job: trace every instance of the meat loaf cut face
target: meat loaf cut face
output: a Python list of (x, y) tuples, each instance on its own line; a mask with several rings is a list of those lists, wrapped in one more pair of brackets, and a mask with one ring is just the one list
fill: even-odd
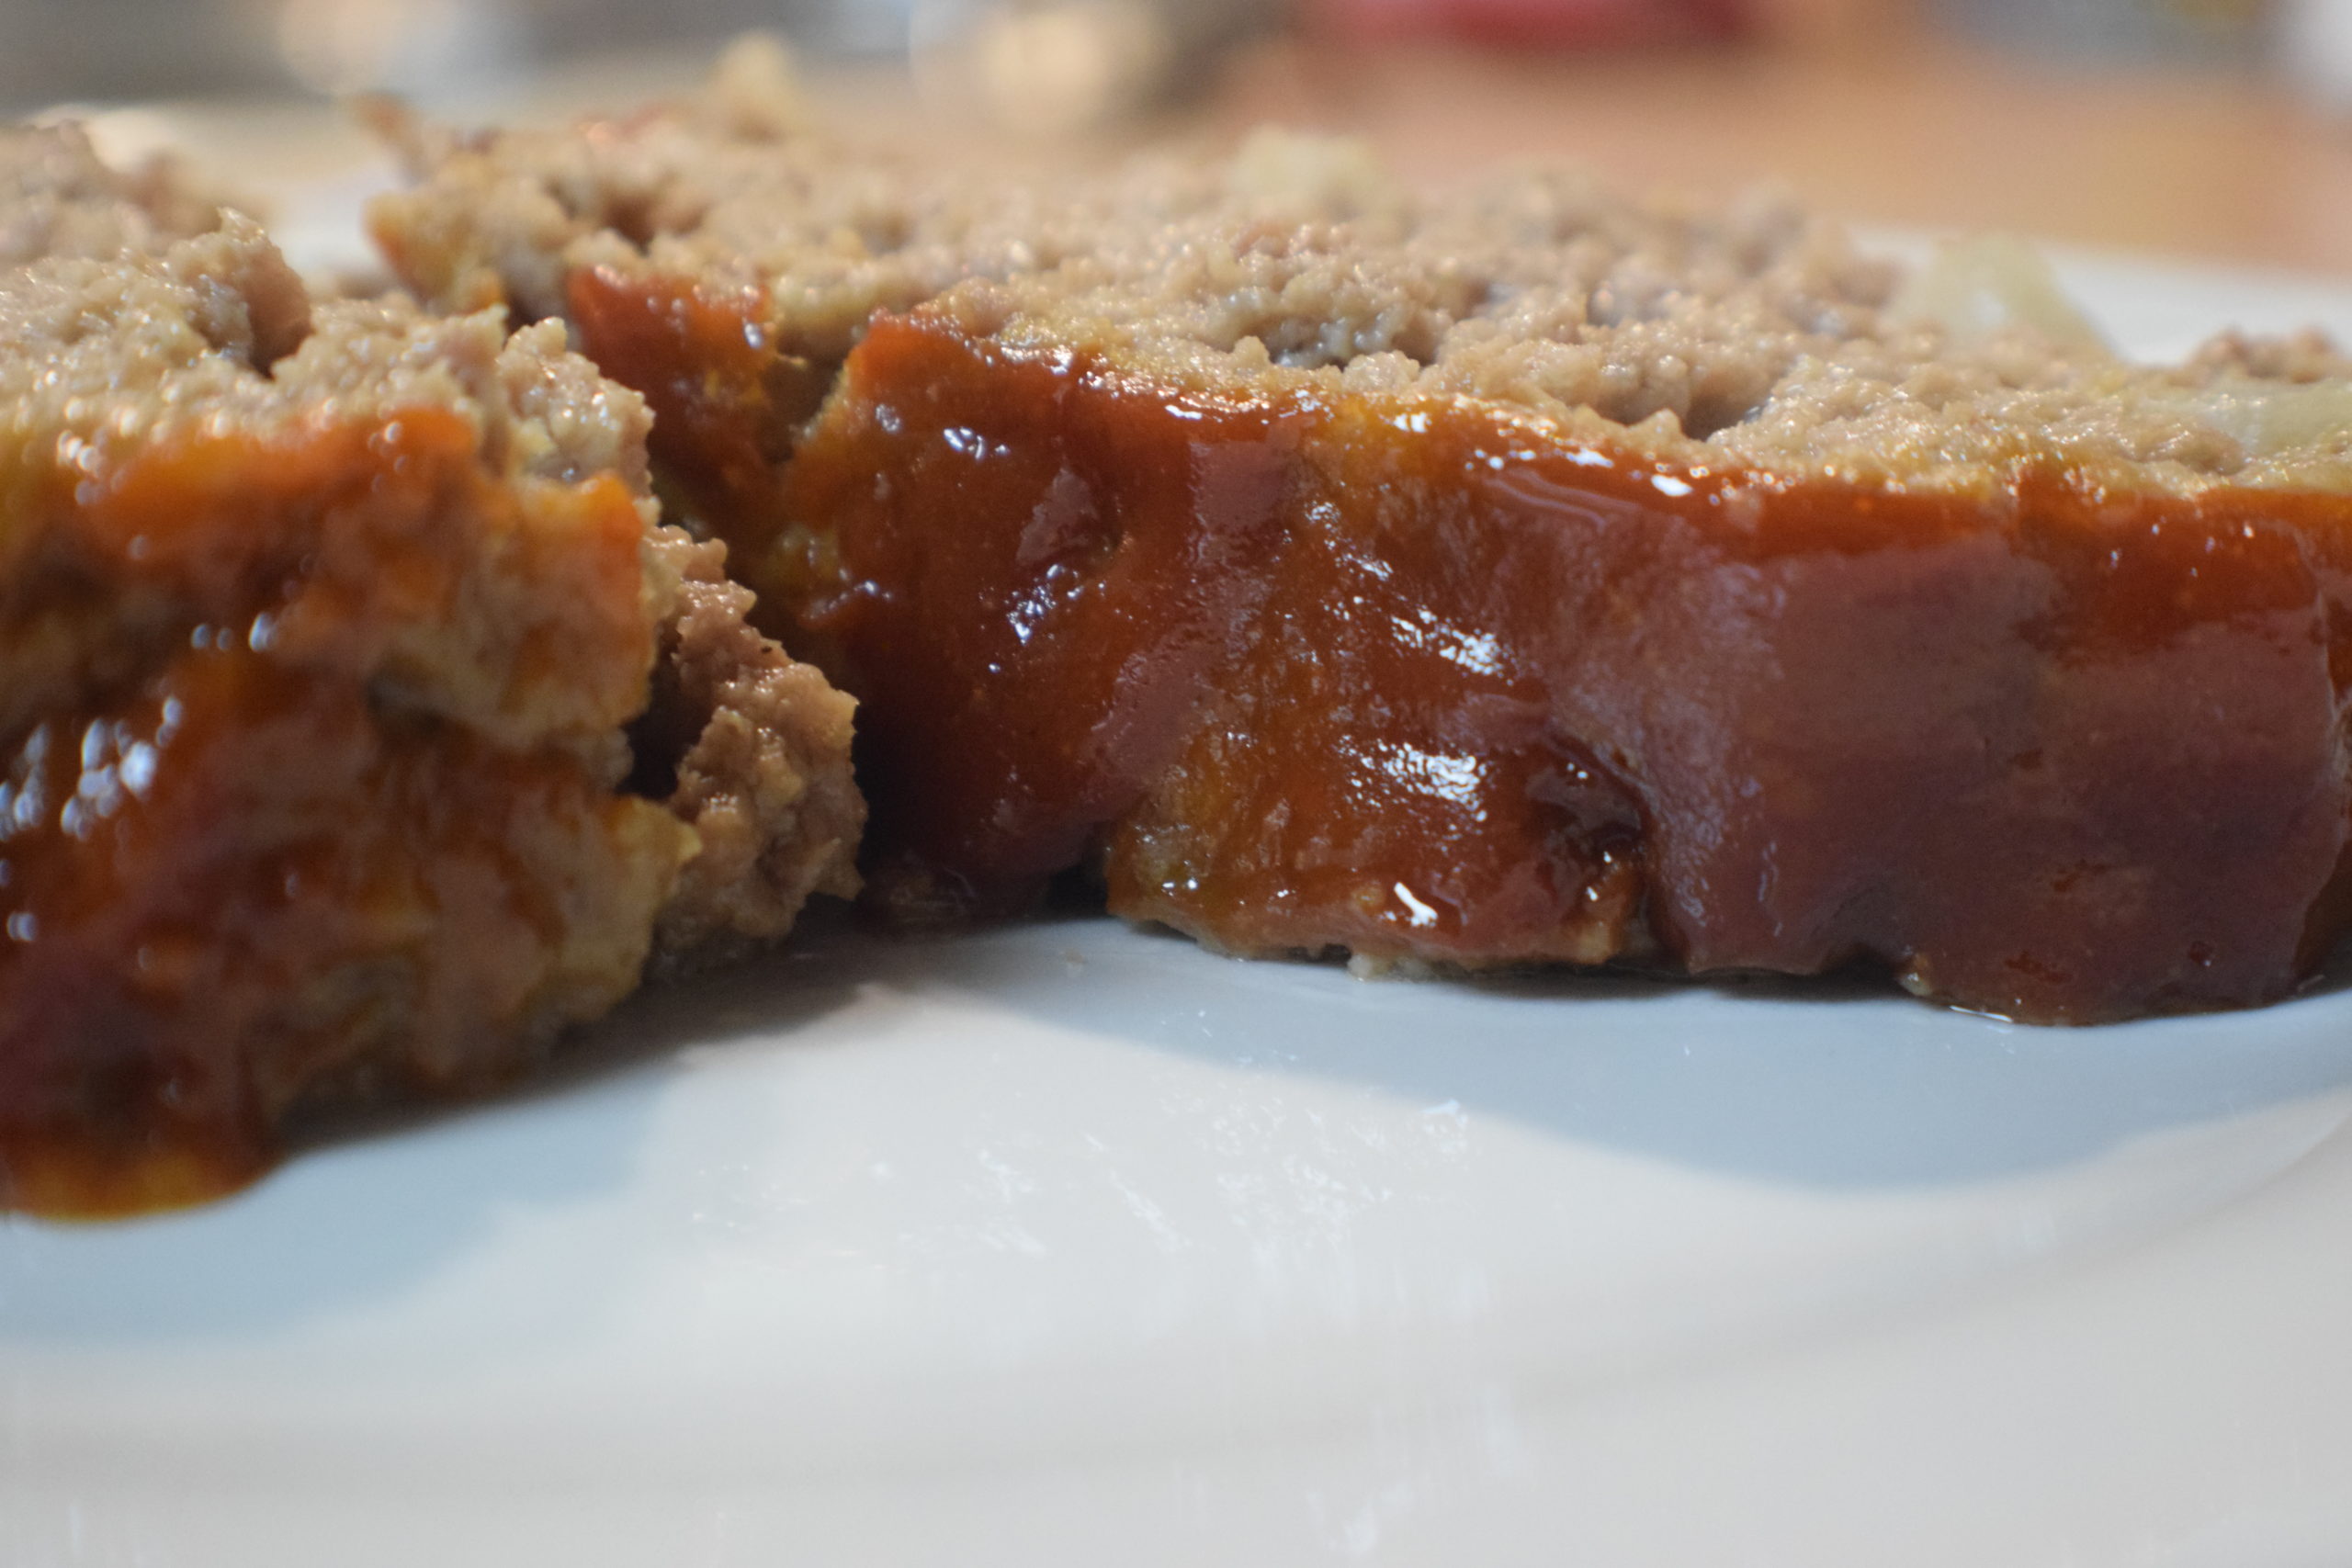
[[(0, 269), (0, 1206), (61, 1215), (125, 1213), (213, 1197), (266, 1166), (287, 1117), (309, 1106), (478, 1091), (537, 1062), (558, 1030), (602, 1013), (636, 986), (649, 955), (781, 935), (810, 890), (849, 891), (860, 807), (848, 773), (849, 701), (741, 626), (740, 600), (682, 533), (651, 529), (642, 400), (568, 352), (554, 323), (510, 336), (497, 312), (435, 319), (403, 302), (312, 304), (254, 225), (231, 214), (194, 239)], [(745, 740), (743, 704), (769, 728)]]
[(1271, 136), (1223, 162), (1156, 161), (1096, 182), (951, 179), (657, 114), (564, 137), (492, 138), (449, 150), (418, 189), (379, 210), (389, 250), (422, 283), (457, 276), (567, 315), (585, 349), (657, 407), (656, 458), (763, 597), (763, 615), (860, 696), (875, 895), (911, 914), (1018, 907), (1058, 872), (1092, 867), (1116, 910), (1243, 953), (1345, 952), (1367, 965), (1621, 962), (1700, 973), (1882, 965), (1922, 995), (2022, 1019), (2079, 1022), (2277, 998), (2312, 972), (2346, 919), (2344, 739), (2352, 444), (2342, 365), (2326, 345), (2222, 342), (2182, 367), (2123, 365), (2015, 257), (1976, 246), (1909, 280), (1786, 205), (1617, 200), (1578, 176), (1520, 173), (1433, 195), (1407, 191), (1347, 147)]

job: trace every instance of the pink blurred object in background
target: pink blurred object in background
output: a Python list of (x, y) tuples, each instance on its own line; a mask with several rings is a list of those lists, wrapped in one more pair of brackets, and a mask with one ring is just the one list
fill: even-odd
[(1310, 0), (1305, 8), (1310, 27), (1326, 34), (1360, 41), (1392, 41), (1414, 38), (1444, 38), (1486, 44), (1566, 49), (1736, 38), (1755, 31), (1758, 8), (1753, 0)]

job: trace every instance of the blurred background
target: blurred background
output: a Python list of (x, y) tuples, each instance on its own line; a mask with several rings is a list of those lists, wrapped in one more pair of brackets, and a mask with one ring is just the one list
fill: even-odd
[(0, 0), (0, 109), (147, 106), (111, 121), (120, 142), (168, 107), (175, 134), (223, 113), (298, 164), (352, 155), (331, 101), (356, 89), (390, 88), (446, 115), (508, 118), (615, 106), (691, 81), (726, 38), (756, 28), (787, 39), (819, 113), (900, 137), (995, 136), (1051, 145), (1104, 147), (1172, 131), (1221, 133), (1263, 118), (1359, 133), (1419, 175), (1517, 155), (1585, 160), (1620, 177), (1716, 190), (1774, 179), (1820, 206), (1867, 220), (1917, 227), (2001, 227), (2056, 239), (2352, 275), (2352, 0), (667, 0), (652, 8), (632, 0)]

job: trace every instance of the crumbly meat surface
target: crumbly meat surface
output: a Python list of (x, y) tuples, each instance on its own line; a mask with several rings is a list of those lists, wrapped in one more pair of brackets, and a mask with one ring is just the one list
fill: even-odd
[[(848, 775), (848, 702), (742, 626), (740, 597), (713, 592), (707, 553), (652, 525), (642, 400), (570, 352), (552, 322), (509, 335), (497, 311), (436, 318), (402, 300), (313, 304), (265, 235), (242, 216), (166, 246), (147, 208), (118, 209), (110, 255), (99, 224), (74, 226), (66, 254), (0, 270), (0, 1204), (57, 1213), (117, 1212), (195, 1200), (251, 1178), (289, 1111), (322, 1102), (477, 1089), (527, 1067), (559, 1029), (603, 1012), (636, 985), (650, 953), (780, 936), (811, 888), (847, 891), (859, 806)], [(86, 148), (47, 132), (15, 143), (20, 188), (54, 191)], [(638, 735), (659, 668), (673, 699), (662, 736)], [(626, 787), (647, 770), (674, 782), (656, 801)], [(747, 722), (782, 726), (777, 738), (741, 736)]]

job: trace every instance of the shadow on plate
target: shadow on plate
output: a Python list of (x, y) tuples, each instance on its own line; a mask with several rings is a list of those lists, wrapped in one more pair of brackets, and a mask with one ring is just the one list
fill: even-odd
[[(847, 1000), (857, 978), (799, 950), (689, 980), (648, 987), (607, 1020), (571, 1039), (545, 1071), (511, 1091), (461, 1103), (324, 1117), (292, 1130), (285, 1163), (249, 1190), (203, 1208), (96, 1225), (54, 1225), (0, 1214), (0, 1338), (103, 1343), (148, 1337), (262, 1339), (286, 1327), (395, 1298), (523, 1208), (562, 1205), (623, 1188), (631, 1180), (660, 1098), (655, 1089), (669, 1062), (685, 1046), (724, 1048), (730, 1038), (799, 1032)], [(369, 1157), (370, 1145), (392, 1138), (406, 1145), (396, 1163)]]
[[(1095, 920), (923, 943), (917, 958), (881, 949), (858, 958), (888, 983), (952, 987), (1003, 998), (1038, 1020), (1249, 1068), (1364, 1083), (1413, 1102), (1501, 1115), (1547, 1133), (1679, 1164), (1781, 1183), (1881, 1190), (1990, 1180), (2079, 1162), (2138, 1137), (2352, 1088), (2352, 969), (2344, 957), (2307, 994), (2270, 1008), (2073, 1029), (2020, 1025), (1923, 1003), (1865, 976), (1799, 981), (1772, 976), (1698, 982), (1564, 970), (1475, 979), (1354, 980), (1336, 964), (1222, 960), (1180, 939), (1154, 940)], [(1084, 960), (1074, 968), (1047, 932), (1066, 933)]]
[[(0, 1221), (0, 1337), (62, 1344), (169, 1337), (247, 1341), (395, 1298), (521, 1212), (627, 1190), (678, 1051), (787, 1048), (802, 1036), (853, 1052), (857, 1041), (813, 1027), (863, 992), (972, 998), (1019, 1018), (1239, 1070), (1238, 1097), (1261, 1076), (1270, 1095), (1292, 1095), (1303, 1077), (1368, 1087), (1412, 1104), (1504, 1118), (1550, 1135), (1742, 1179), (1866, 1193), (1999, 1179), (2080, 1162), (2135, 1138), (2352, 1088), (2352, 1003), (2344, 965), (2314, 994), (2268, 1010), (2078, 1030), (2038, 1029), (1940, 1010), (1862, 980), (1693, 983), (1565, 972), (1478, 980), (1355, 980), (1335, 964), (1228, 960), (1098, 918), (1061, 917), (951, 937), (888, 941), (821, 920), (794, 953), (648, 991), (568, 1047), (550, 1072), (511, 1094), (458, 1108), (328, 1122), (308, 1129), (279, 1176), (210, 1209), (118, 1225), (77, 1228)], [(369, 1145), (396, 1137), (402, 1158), (369, 1158)]]

